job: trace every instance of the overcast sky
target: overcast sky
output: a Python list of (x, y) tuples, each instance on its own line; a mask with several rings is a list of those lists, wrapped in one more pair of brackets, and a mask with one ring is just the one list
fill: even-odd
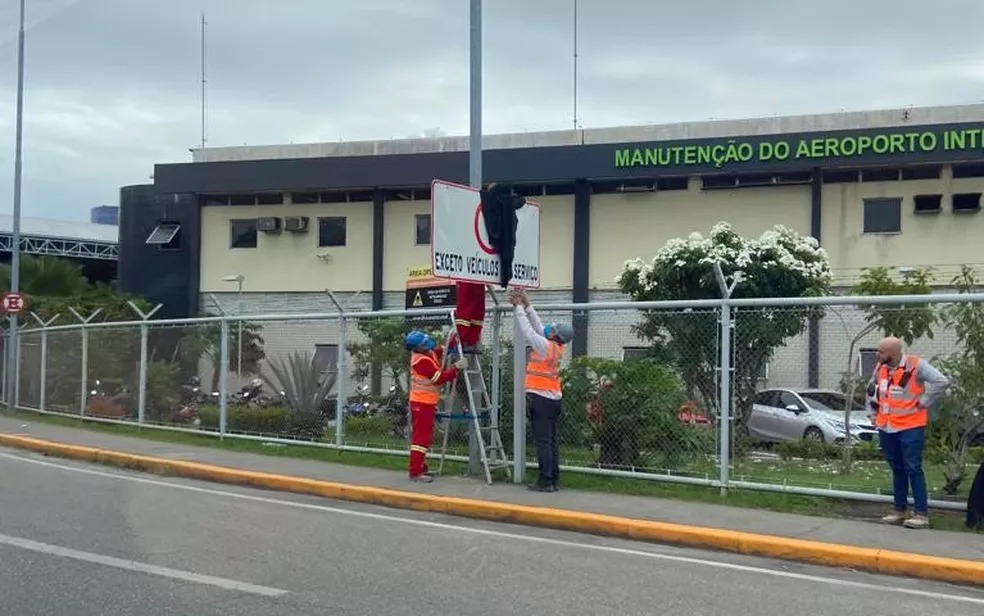
[[(155, 162), (187, 161), (200, 139), (200, 14), (207, 14), (208, 145), (226, 145), (401, 138), (437, 129), (451, 135), (468, 131), (468, 0), (28, 0), (23, 215), (87, 221), (91, 206), (117, 203), (120, 185), (148, 182)], [(827, 0), (817, 3), (765, 0), (578, 0), (578, 121), (584, 128), (635, 124), (984, 101), (984, 46), (980, 34), (984, 3), (978, 0)], [(563, 129), (573, 126), (573, 0), (485, 0), (485, 132)], [(18, 0), (0, 0), (0, 212), (12, 210)]]

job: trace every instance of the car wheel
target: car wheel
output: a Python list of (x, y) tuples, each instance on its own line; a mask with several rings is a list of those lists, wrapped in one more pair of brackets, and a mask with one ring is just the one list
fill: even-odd
[(804, 434), (804, 438), (809, 440), (813, 440), (821, 442), (824, 442), (824, 436), (821, 430), (817, 427), (811, 426), (806, 429)]

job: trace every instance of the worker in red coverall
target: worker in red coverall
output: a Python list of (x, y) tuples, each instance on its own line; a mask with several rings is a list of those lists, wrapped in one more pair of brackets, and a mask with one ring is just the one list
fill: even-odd
[[(456, 320), (455, 325), (460, 339), (460, 353), (477, 353), (481, 338), (486, 308), (485, 299), (486, 288), (484, 284), (471, 282), (457, 282), (456, 287), (456, 307), (455, 312)], [(459, 351), (459, 341), (452, 335), (448, 342), (448, 347), (455, 352)]]
[(411, 351), (410, 372), (410, 390), (409, 397), (411, 420), (411, 440), (409, 464), (409, 474), (411, 481), (422, 482), (433, 482), (433, 476), (429, 473), (426, 463), (426, 456), (432, 443), (436, 412), (444, 384), (451, 382), (457, 377), (459, 369), (464, 367), (464, 360), (459, 358), (455, 364), (442, 369), (444, 349), (438, 346), (435, 340), (425, 333), (415, 330), (405, 337), (405, 347)]

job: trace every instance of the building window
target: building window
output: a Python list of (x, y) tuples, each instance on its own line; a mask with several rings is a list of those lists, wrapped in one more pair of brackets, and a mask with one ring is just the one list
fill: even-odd
[(415, 245), (422, 246), (431, 244), (431, 214), (417, 214), (415, 217)]
[(180, 231), (181, 227), (178, 223), (165, 221), (158, 224), (144, 242), (149, 245), (155, 245), (164, 250), (174, 250), (180, 248)]
[(954, 194), (952, 197), (952, 210), (955, 212), (976, 212), (980, 210), (980, 203), (981, 193), (964, 193), (962, 194)]
[(918, 214), (922, 214), (939, 213), (941, 210), (942, 195), (939, 194), (931, 195), (918, 195), (914, 196), (914, 212)]
[(316, 344), (313, 362), (320, 373), (336, 372), (337, 368), (339, 356), (339, 348), (337, 344)]
[(863, 234), (893, 234), (901, 232), (901, 198), (873, 198), (863, 200)]
[(337, 247), (346, 245), (346, 234), (347, 226), (345, 217), (326, 217), (318, 219), (319, 225), (319, 247)]
[(870, 348), (861, 348), (858, 353), (858, 375), (861, 380), (869, 380), (873, 374), (875, 366), (877, 362), (877, 350)]
[(644, 359), (650, 356), (652, 348), (648, 347), (634, 347), (631, 346), (622, 348), (622, 361), (628, 361)]
[(255, 219), (230, 220), (231, 242), (231, 248), (257, 248), (257, 223)]

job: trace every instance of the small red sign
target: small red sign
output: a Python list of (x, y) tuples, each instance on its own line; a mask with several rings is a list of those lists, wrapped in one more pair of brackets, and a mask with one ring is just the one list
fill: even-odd
[(19, 293), (4, 293), (2, 300), (3, 307), (6, 312), (16, 314), (22, 311), (24, 307), (24, 303), (23, 296)]

